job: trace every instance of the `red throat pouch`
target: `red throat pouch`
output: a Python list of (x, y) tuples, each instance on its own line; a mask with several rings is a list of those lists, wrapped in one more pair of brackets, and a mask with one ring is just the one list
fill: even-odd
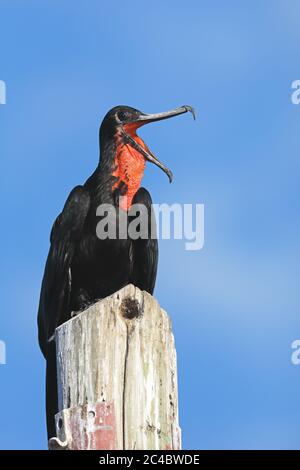
[[(125, 196), (120, 198), (120, 207), (124, 210), (128, 211), (131, 207), (133, 198), (140, 186), (144, 171), (146, 162), (144, 157), (135, 149), (128, 145), (122, 143), (117, 146), (115, 161), (116, 168), (111, 174), (119, 179), (114, 184), (112, 190), (116, 189), (122, 181), (126, 185), (127, 189)], [(140, 138), (134, 133), (133, 137), (141, 147), (146, 148), (146, 146), (142, 139)]]

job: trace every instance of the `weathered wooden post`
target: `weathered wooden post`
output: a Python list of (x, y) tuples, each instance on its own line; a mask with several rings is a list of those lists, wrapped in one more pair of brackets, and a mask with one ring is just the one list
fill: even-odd
[(57, 438), (50, 439), (49, 448), (72, 449), (106, 449), (142, 450), (181, 449), (180, 430), (178, 423), (177, 373), (175, 344), (169, 317), (152, 296), (132, 285), (128, 285), (111, 296), (100, 301), (59, 327), (56, 332), (59, 402), (59, 412), (56, 416)]

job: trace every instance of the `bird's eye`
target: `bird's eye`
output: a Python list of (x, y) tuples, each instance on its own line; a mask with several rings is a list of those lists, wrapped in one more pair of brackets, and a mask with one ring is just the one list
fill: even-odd
[(126, 120), (127, 115), (126, 114), (124, 111), (119, 111), (118, 113), (118, 117), (120, 121), (122, 121)]

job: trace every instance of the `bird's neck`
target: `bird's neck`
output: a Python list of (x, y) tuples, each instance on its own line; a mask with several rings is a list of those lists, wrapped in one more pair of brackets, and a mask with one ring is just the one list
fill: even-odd
[[(114, 162), (114, 167), (112, 175), (118, 179), (113, 183), (112, 190), (119, 190), (121, 196), (119, 201), (120, 207), (124, 210), (128, 211), (131, 207), (134, 196), (140, 187), (144, 172), (145, 166), (145, 158), (135, 149), (129, 145), (125, 145), (122, 143), (117, 144)], [(135, 134), (135, 140), (143, 147), (145, 147), (144, 142)]]
[[(144, 172), (145, 166), (145, 158), (136, 150), (130, 146), (125, 144), (118, 138), (107, 142), (102, 146), (100, 146), (100, 160), (98, 166), (93, 174), (86, 183), (93, 193), (93, 203), (97, 206), (104, 203), (111, 203), (115, 201), (115, 195), (118, 194), (120, 207), (124, 210), (128, 211), (132, 204), (134, 196), (140, 187)], [(134, 134), (133, 138), (144, 148), (148, 148), (141, 138)]]

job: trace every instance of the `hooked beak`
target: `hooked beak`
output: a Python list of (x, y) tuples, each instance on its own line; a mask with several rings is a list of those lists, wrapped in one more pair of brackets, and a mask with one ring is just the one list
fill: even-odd
[[(191, 112), (195, 121), (195, 109), (188, 105), (185, 105), (180, 107), (164, 112), (153, 114), (142, 114), (132, 123), (137, 128), (149, 123), (158, 121), (170, 118), (187, 112)], [(139, 143), (130, 135), (123, 130), (123, 137), (126, 142), (138, 151), (143, 155), (145, 159), (153, 163), (164, 171), (167, 175), (171, 184), (173, 177), (172, 172), (148, 149), (145, 149), (139, 145)]]
[(193, 117), (195, 121), (195, 109), (188, 105), (185, 105), (178, 108), (173, 109), (168, 111), (154, 114), (143, 114), (139, 117), (138, 122), (140, 122), (143, 124), (149, 123), (170, 118), (187, 112), (191, 112), (193, 116)]

